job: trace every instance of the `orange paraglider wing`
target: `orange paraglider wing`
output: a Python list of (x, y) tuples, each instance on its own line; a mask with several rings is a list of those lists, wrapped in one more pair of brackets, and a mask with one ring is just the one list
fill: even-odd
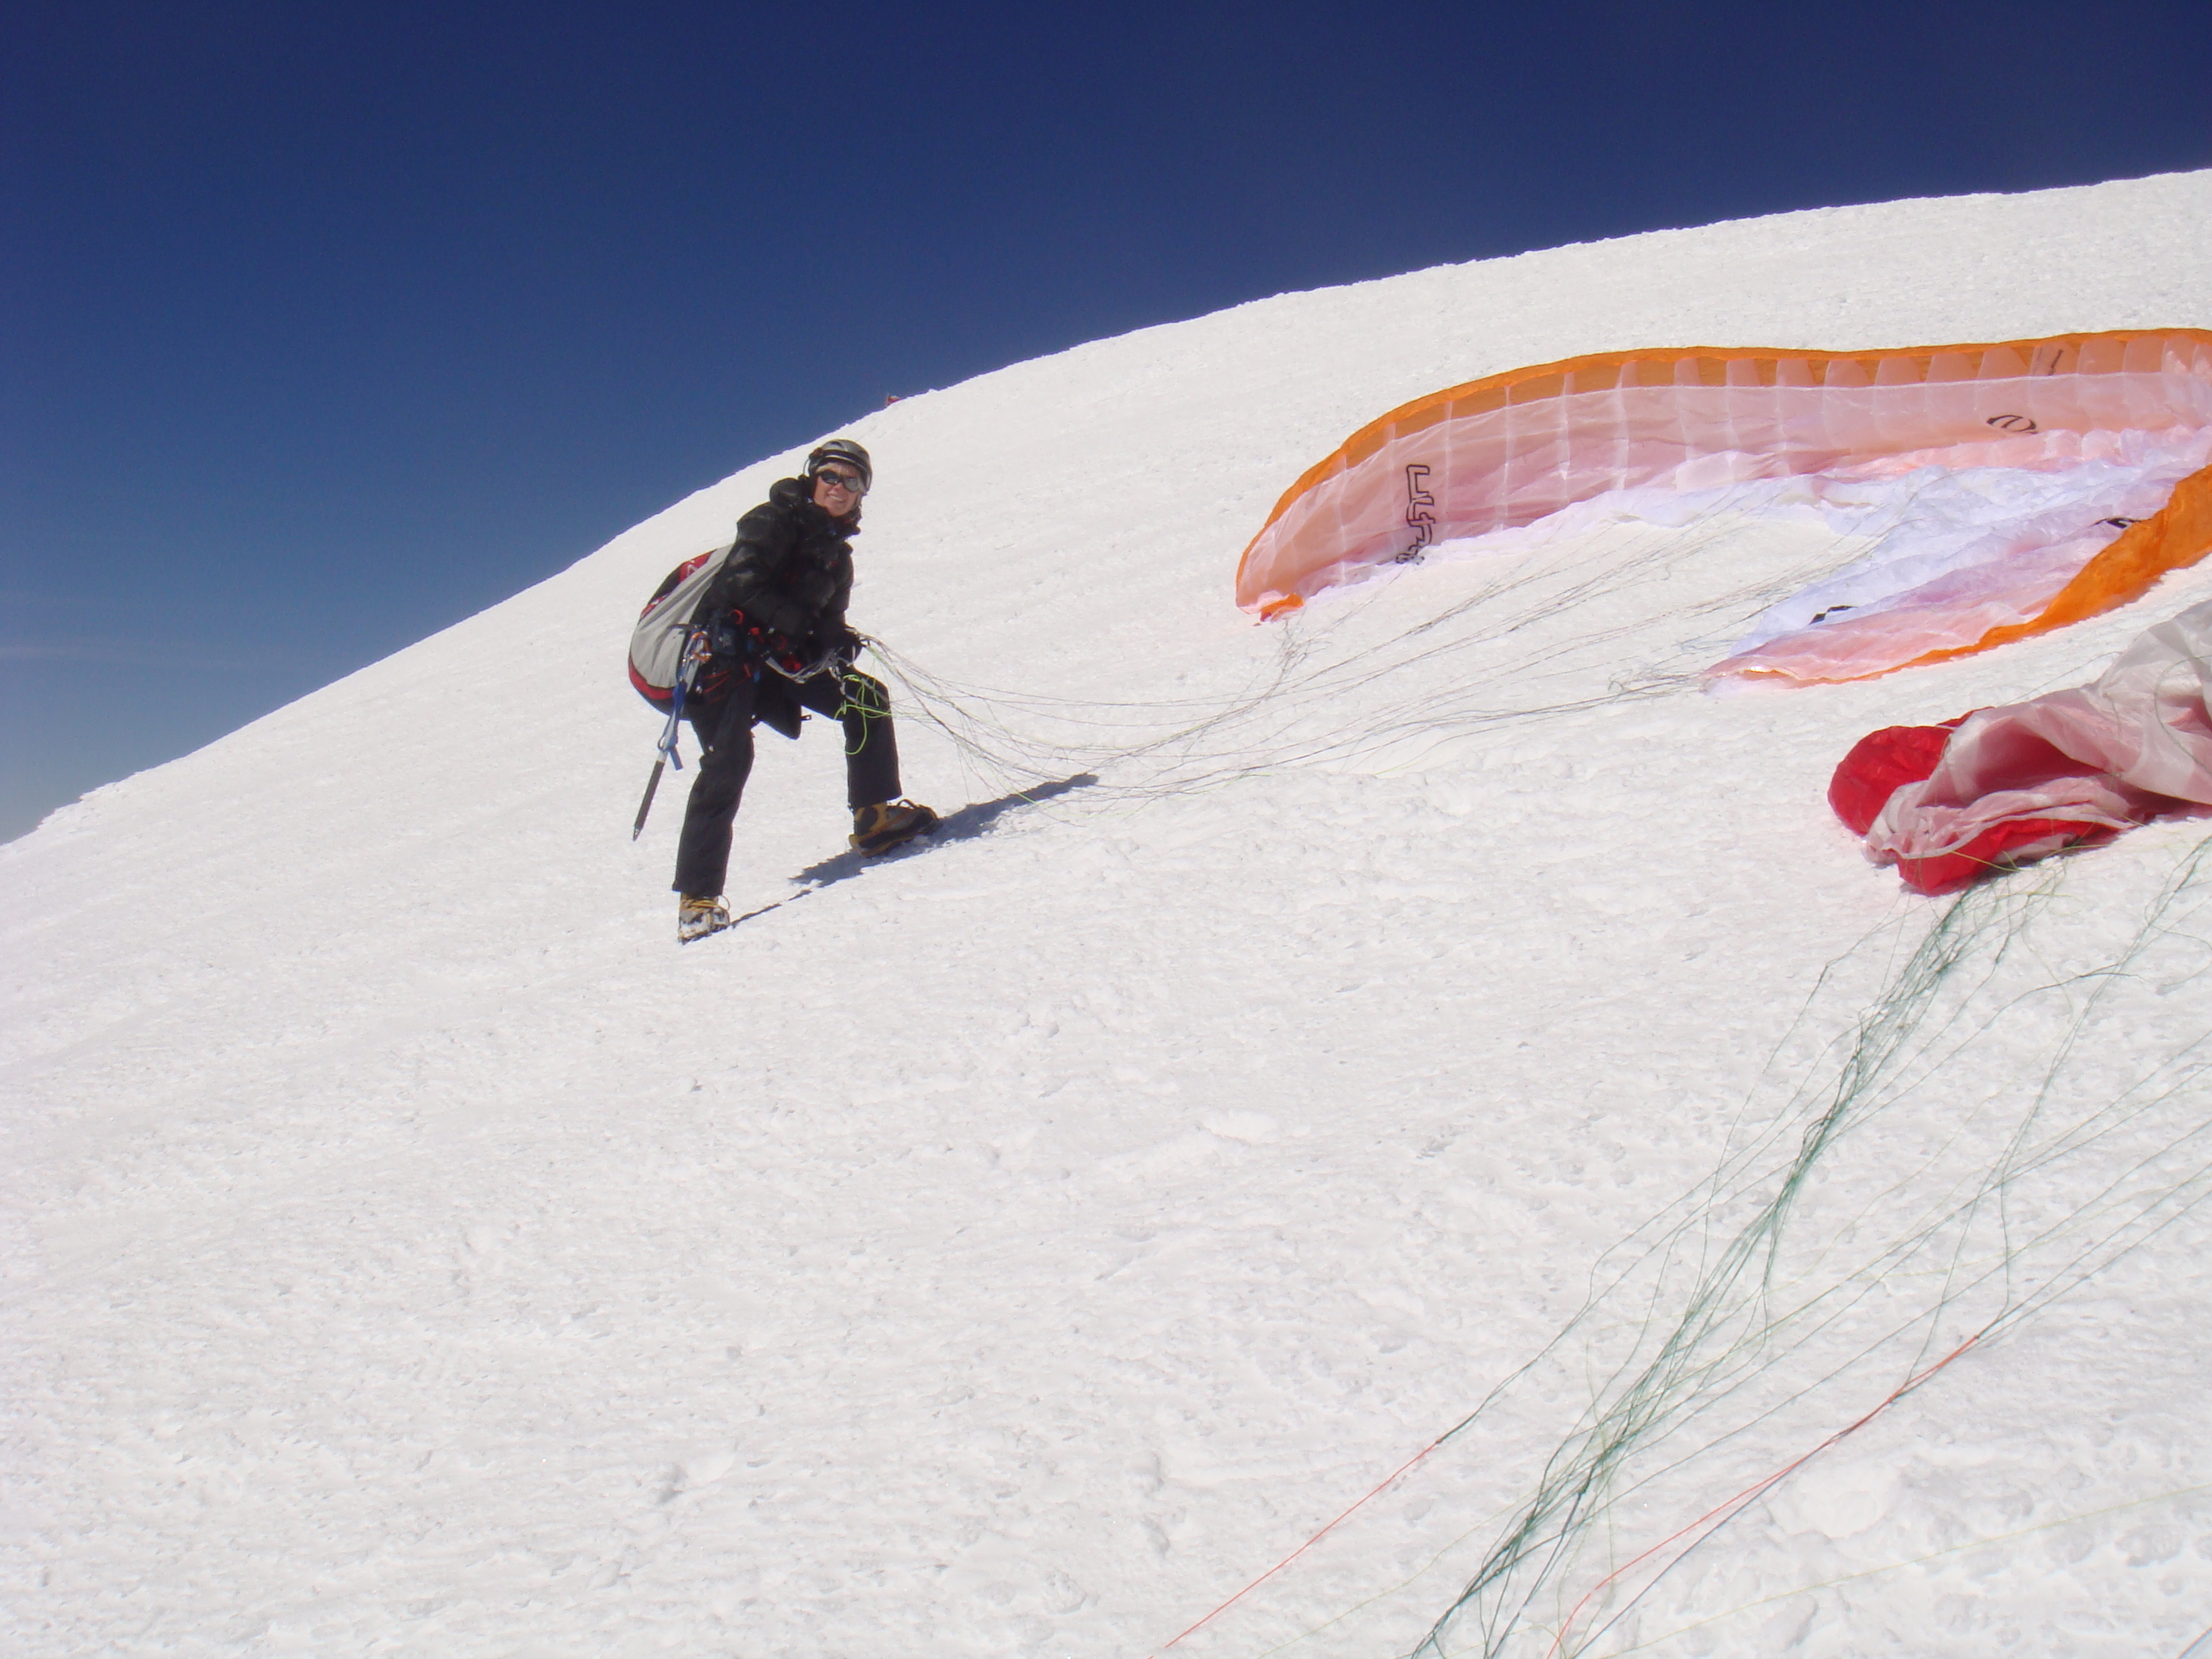
[[(1685, 491), (1853, 469), (1986, 466), (2054, 470), (2081, 459), (2115, 434), (2212, 430), (2212, 331), (2174, 328), (1855, 353), (1698, 347), (1604, 354), (1518, 369), (1418, 398), (1363, 428), (1290, 487), (1239, 561), (1237, 604), (1268, 617), (1382, 564), (1416, 558), (1435, 544), (1522, 526), (1607, 492), (1656, 486)], [(2212, 549), (2212, 467), (2185, 478), (2163, 509), (2123, 530), (2051, 593), (2037, 594), (2027, 620), (1883, 659), (1867, 673), (1978, 650), (2107, 610)], [(1744, 659), (1735, 672), (1796, 672)], [(1863, 678), (1849, 671), (1798, 672), (1796, 678)]]

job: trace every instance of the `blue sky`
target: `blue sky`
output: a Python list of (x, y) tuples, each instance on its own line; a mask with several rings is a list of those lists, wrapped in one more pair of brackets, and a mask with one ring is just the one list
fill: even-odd
[[(1260, 296), (1566, 242), (1815, 205), (2073, 184), (2212, 165), (2212, 9), (2191, 3), (1698, 4), (800, 7), (666, 4), (82, 3), (15, 9), (0, 30), (0, 837), (19, 835), (81, 791), (175, 756), (552, 573), (680, 495), (905, 394), (1079, 343)], [(608, 618), (611, 663), (628, 618)]]

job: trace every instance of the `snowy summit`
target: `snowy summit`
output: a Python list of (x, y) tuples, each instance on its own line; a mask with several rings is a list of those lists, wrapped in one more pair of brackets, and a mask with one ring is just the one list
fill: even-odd
[(1840, 350), (2212, 324), (2212, 172), (2075, 189), (1822, 210), (1565, 248), (1263, 301), (1023, 363), (843, 428), (875, 461), (850, 619), (883, 641), (908, 791), (945, 815), (934, 844), (870, 865), (852, 854), (835, 732), (762, 737), (727, 884), (735, 929), (678, 950), (667, 887), (680, 803), (629, 839), (658, 723), (623, 679), (629, 623), (671, 566), (719, 542), (804, 452), (768, 459), (644, 522), (557, 577), (173, 763), (95, 792), (0, 852), (5, 950), (0, 1626), (9, 1653), (947, 1655), (1121, 1659), (1451, 1654), (2179, 1655), (2212, 1622), (2212, 881), (2203, 820), (2179, 820), (1938, 901), (1870, 866), (1823, 794), (1856, 738), (2087, 681), (2145, 628), (2212, 595), (2212, 563), (2177, 572), (2123, 610), (1974, 657), (1855, 684), (1711, 695), (1701, 674), (1764, 613), (1861, 550), (1833, 531), (1716, 509), (1680, 526), (1599, 522), (1507, 552), (1416, 562), (1258, 626), (1234, 602), (1236, 559), (1290, 482), (1368, 420), (1437, 388), (1575, 355), (1687, 345)]

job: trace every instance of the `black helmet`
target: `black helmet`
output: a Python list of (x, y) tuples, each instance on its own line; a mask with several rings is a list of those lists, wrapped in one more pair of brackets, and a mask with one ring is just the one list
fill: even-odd
[(806, 476), (811, 479), (827, 465), (833, 462), (843, 463), (857, 471), (860, 478), (860, 493), (866, 494), (872, 483), (872, 465), (867, 451), (859, 442), (838, 437), (826, 441), (811, 451), (807, 457)]

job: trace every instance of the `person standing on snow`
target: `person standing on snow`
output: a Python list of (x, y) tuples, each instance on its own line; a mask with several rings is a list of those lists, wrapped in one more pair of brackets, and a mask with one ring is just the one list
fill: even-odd
[(902, 799), (894, 729), (884, 686), (850, 666), (862, 643), (844, 618), (854, 577), (850, 538), (858, 532), (861, 500), (873, 482), (871, 458), (858, 442), (836, 438), (811, 452), (805, 476), (774, 483), (768, 501), (739, 520), (735, 542), (696, 614), (712, 653), (700, 666), (684, 713), (703, 751), (686, 806), (673, 884), (679, 896), (678, 941), (688, 942), (731, 925), (723, 896), (734, 819), (754, 757), (752, 726), (761, 720), (796, 738), (804, 709), (837, 719), (843, 728), (854, 848), (874, 856), (934, 829), (939, 819), (931, 809)]

